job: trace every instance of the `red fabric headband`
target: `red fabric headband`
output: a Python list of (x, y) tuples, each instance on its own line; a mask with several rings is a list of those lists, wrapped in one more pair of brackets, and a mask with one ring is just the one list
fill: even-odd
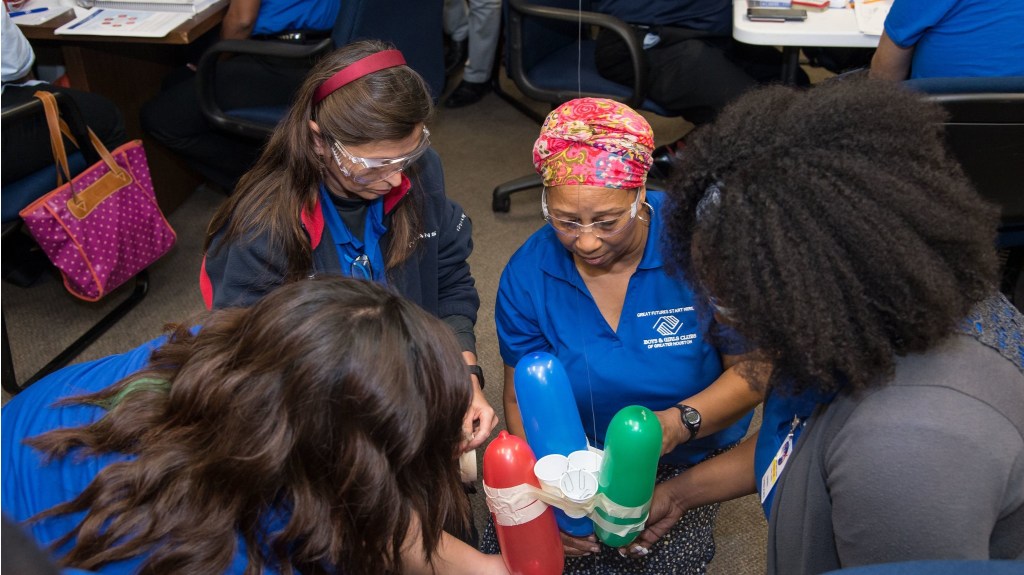
[(353, 81), (375, 72), (388, 68), (405, 65), (406, 61), (399, 50), (385, 50), (365, 57), (338, 71), (317, 88), (314, 94), (313, 105), (317, 104), (336, 90)]

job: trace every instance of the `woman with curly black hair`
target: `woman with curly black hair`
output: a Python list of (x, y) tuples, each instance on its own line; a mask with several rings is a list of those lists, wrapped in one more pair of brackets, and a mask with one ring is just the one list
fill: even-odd
[(894, 85), (846, 78), (803, 92), (777, 86), (748, 94), (690, 140), (665, 215), (666, 259), (675, 262), (707, 304), (705, 312), (730, 325), (758, 349), (771, 370), (747, 379), (766, 382), (765, 416), (757, 438), (658, 487), (641, 545), (649, 545), (687, 508), (758, 491), (769, 520), (768, 573), (819, 573), (851, 565), (917, 559), (1024, 559), (1024, 395), (1022, 315), (995, 290), (995, 210), (978, 198), (962, 170), (945, 149), (940, 126), (943, 111)]

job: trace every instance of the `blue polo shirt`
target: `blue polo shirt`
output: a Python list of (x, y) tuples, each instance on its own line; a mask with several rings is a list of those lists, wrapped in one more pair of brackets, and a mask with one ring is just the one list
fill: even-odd
[(332, 29), (341, 6), (341, 0), (262, 0), (252, 34), (254, 35), (269, 34), (293, 30), (315, 30), (324, 31)]
[[(611, 331), (574, 264), (571, 253), (559, 242), (556, 232), (547, 225), (533, 234), (509, 261), (500, 279), (495, 315), (501, 355), (506, 365), (515, 366), (521, 357), (531, 352), (545, 351), (557, 356), (566, 369), (585, 430), (592, 444), (602, 448), (605, 432), (612, 417), (624, 406), (639, 405), (662, 411), (708, 387), (722, 372), (719, 352), (733, 354), (745, 351), (736, 337), (725, 333), (729, 348), (717, 350), (705, 339), (709, 326), (698, 317), (694, 295), (686, 283), (668, 275), (662, 263), (660, 210), (664, 199), (660, 192), (647, 191), (647, 200), (655, 210), (641, 261), (629, 283), (617, 331)], [(684, 444), (662, 458), (664, 463), (695, 464), (715, 450), (732, 444), (743, 437), (751, 419), (749, 414), (734, 425), (708, 437)], [(721, 325), (714, 329), (726, 331)]]
[[(108, 453), (97, 456), (79, 457), (75, 451), (65, 457), (44, 463), (38, 451), (22, 443), (26, 439), (56, 429), (87, 425), (100, 419), (107, 412), (98, 406), (82, 405), (54, 405), (60, 399), (100, 391), (146, 366), (153, 351), (167, 339), (162, 337), (146, 343), (129, 352), (64, 368), (42, 379), (14, 397), (3, 407), (1, 418), (0, 459), (2, 466), (2, 511), (21, 526), (44, 549), (73, 529), (85, 516), (84, 512), (56, 516), (32, 523), (22, 523), (34, 515), (78, 496), (105, 466), (131, 459), (135, 456), (119, 453)], [(111, 575), (137, 573), (145, 555), (140, 555), (129, 559), (108, 563), (91, 572)], [(242, 575), (248, 564), (245, 540), (239, 536), (237, 551), (226, 573)], [(287, 519), (276, 516), (267, 519), (273, 530), (283, 528)], [(57, 557), (65, 554), (74, 545), (70, 542), (57, 550)], [(270, 567), (264, 572), (272, 575), (278, 571)]]
[(887, 34), (894, 43), (903, 48), (914, 46), (910, 78), (947, 77), (996, 77), (1024, 75), (1024, 4), (1016, 0), (894, 0), (884, 25)]

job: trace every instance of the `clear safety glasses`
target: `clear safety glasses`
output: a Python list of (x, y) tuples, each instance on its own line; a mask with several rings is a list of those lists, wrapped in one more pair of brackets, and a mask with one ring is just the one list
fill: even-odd
[(353, 259), (350, 265), (350, 275), (351, 277), (373, 281), (373, 269), (370, 261), (368, 255), (363, 254)]
[[(347, 177), (360, 184), (372, 184), (386, 179), (404, 170), (423, 155), (430, 148), (429, 130), (423, 126), (421, 140), (415, 149), (407, 155), (396, 158), (366, 158), (353, 155), (339, 142), (335, 141), (332, 147), (333, 156), (341, 172)], [(342, 159), (348, 161), (349, 167)]]
[(636, 197), (630, 208), (630, 214), (611, 219), (593, 222), (585, 225), (575, 221), (561, 219), (550, 215), (546, 199), (547, 189), (542, 190), (542, 209), (544, 218), (552, 227), (555, 231), (564, 236), (572, 238), (577, 238), (584, 233), (592, 233), (595, 237), (603, 239), (617, 235), (628, 229), (637, 217), (640, 200), (640, 190), (636, 189)]

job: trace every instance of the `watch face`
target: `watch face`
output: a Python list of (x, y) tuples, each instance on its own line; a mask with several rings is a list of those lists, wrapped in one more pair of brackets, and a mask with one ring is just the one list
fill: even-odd
[(683, 415), (685, 422), (690, 425), (696, 425), (700, 423), (701, 417), (699, 413), (695, 410), (690, 409), (686, 411)]

